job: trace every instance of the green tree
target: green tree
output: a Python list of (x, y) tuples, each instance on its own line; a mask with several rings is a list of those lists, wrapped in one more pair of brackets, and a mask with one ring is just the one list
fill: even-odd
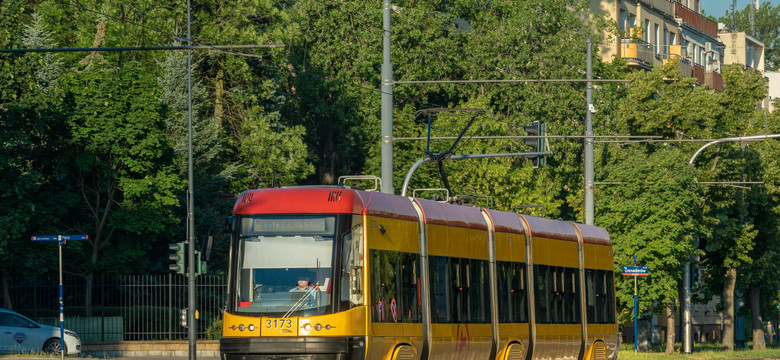
[[(174, 210), (179, 204), (176, 194), (182, 187), (182, 182), (176, 175), (172, 160), (173, 152), (166, 136), (155, 79), (136, 62), (128, 62), (120, 68), (98, 63), (80, 72), (74, 72), (67, 79), (69, 93), (67, 122), (70, 133), (70, 144), (76, 154), (70, 176), (83, 199), (72, 215), (73, 227), (90, 234), (83, 269), (87, 282), (86, 312), (88, 317), (91, 311), (91, 293), (95, 271), (125, 272), (131, 263), (140, 264), (148, 261), (146, 254), (154, 242), (148, 240), (157, 236), (165, 235), (176, 221)], [(113, 249), (109, 252), (102, 251), (109, 246)]]
[[(637, 255), (638, 264), (650, 267), (650, 277), (640, 280), (639, 293), (639, 313), (650, 310), (658, 314), (665, 313), (668, 327), (674, 328), (678, 282), (682, 275), (682, 268), (696, 252), (694, 248), (694, 237), (708, 232), (703, 226), (702, 191), (695, 183), (697, 175), (695, 169), (687, 165), (685, 150), (674, 143), (647, 143), (635, 145), (628, 143), (605, 147), (598, 156), (597, 178), (609, 184), (599, 187), (596, 195), (598, 224), (610, 231), (615, 249), (615, 269), (631, 264), (633, 255)], [(715, 94), (701, 88), (692, 88), (694, 79), (681, 77), (679, 67), (673, 63), (663, 67), (656, 67), (648, 73), (634, 72), (629, 75), (629, 90), (617, 110), (612, 129), (620, 134), (643, 135), (658, 135), (671, 139), (687, 136), (695, 136), (702, 131), (703, 120), (709, 115), (705, 104), (713, 102)], [(621, 320), (628, 321), (633, 307), (633, 281), (625, 278), (615, 281)], [(674, 351), (674, 331), (667, 333), (667, 354)]]
[[(752, 249), (747, 255), (752, 261), (739, 267), (739, 278), (737, 289), (748, 296), (752, 326), (753, 349), (758, 350), (765, 348), (764, 335), (766, 320), (772, 318), (776, 301), (775, 295), (780, 285), (775, 273), (780, 259), (780, 239), (778, 239), (778, 230), (780, 226), (777, 215), (780, 210), (780, 196), (778, 196), (778, 153), (780, 147), (777, 141), (770, 140), (747, 144), (745, 148), (745, 180), (762, 181), (763, 185), (753, 185), (744, 192), (747, 219), (751, 219), (757, 232)], [(780, 119), (776, 113), (762, 114), (764, 129), (757, 132), (775, 134), (780, 133)]]
[[(0, 59), (0, 78), (3, 84), (0, 88), (0, 170), (3, 174), (0, 184), (4, 190), (0, 194), (0, 205), (4, 209), (0, 214), (0, 277), (3, 289), (3, 307), (13, 308), (7, 286), (10, 279), (21, 274), (40, 274), (51, 261), (50, 252), (41, 251), (40, 244), (30, 243), (30, 235), (48, 234), (58, 221), (58, 217), (66, 211), (71, 197), (62, 190), (62, 170), (59, 159), (63, 155), (64, 125), (57, 111), (62, 94), (59, 82), (61, 64), (58, 56), (38, 54), (1, 54)], [(11, 1), (0, 4), (0, 48), (46, 47), (54, 45), (46, 25), (37, 14), (25, 14), (24, 1)]]
[[(705, 251), (704, 261), (706, 269), (712, 276), (705, 286), (707, 295), (721, 294), (724, 320), (723, 349), (734, 350), (734, 299), (737, 282), (738, 270), (752, 261), (749, 255), (754, 246), (758, 233), (754, 225), (755, 219), (749, 216), (747, 208), (751, 206), (746, 200), (743, 189), (723, 186), (711, 186), (706, 188), (705, 196), (708, 203), (706, 213), (709, 218), (713, 219), (711, 235), (702, 239), (702, 247)], [(705, 136), (711, 138), (720, 138), (759, 133), (765, 131), (763, 110), (757, 110), (756, 106), (766, 95), (766, 84), (761, 74), (743, 68), (741, 64), (723, 67), (724, 91), (719, 93), (714, 107), (720, 108), (721, 112), (710, 125)], [(758, 172), (757, 168), (748, 165), (744, 144), (724, 143), (713, 149), (704, 152), (696, 160), (696, 167), (702, 170), (700, 175), (701, 181), (737, 181), (749, 178)]]

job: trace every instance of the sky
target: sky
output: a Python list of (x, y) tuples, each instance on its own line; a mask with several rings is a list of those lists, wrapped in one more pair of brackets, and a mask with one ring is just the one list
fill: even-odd
[[(712, 15), (717, 18), (724, 15), (729, 9), (730, 4), (732, 0), (701, 0), (702, 7), (707, 15)], [(736, 4), (736, 8), (738, 11), (744, 9), (750, 2), (750, 0), (737, 0)], [(775, 6), (780, 5), (780, 0), (759, 0), (759, 4), (764, 4), (762, 3), (767, 2)]]

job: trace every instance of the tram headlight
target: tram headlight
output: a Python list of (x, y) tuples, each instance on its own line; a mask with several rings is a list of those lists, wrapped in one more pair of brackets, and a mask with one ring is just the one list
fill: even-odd
[(250, 332), (255, 330), (255, 326), (252, 324), (251, 323), (248, 327), (248, 329)]
[(246, 327), (245, 326), (244, 324), (240, 324), (238, 328), (240, 332), (241, 331), (244, 331)]
[(315, 330), (318, 331), (322, 330), (322, 325), (320, 324), (316, 324), (315, 326)]
[(303, 328), (306, 331), (310, 331), (312, 327), (310, 323), (308, 323), (304, 325)]

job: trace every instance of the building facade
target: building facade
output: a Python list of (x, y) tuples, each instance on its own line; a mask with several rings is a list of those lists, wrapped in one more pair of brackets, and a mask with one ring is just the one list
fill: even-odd
[(717, 24), (701, 15), (700, 0), (591, 0), (590, 5), (591, 14), (606, 14), (608, 18), (617, 22), (620, 36), (612, 42), (600, 45), (599, 55), (606, 61), (610, 61), (614, 57), (624, 58), (630, 67), (643, 70), (672, 61), (679, 63), (682, 75), (696, 78), (698, 84), (717, 90), (722, 90), (723, 86), (720, 69), (726, 46), (719, 40)]

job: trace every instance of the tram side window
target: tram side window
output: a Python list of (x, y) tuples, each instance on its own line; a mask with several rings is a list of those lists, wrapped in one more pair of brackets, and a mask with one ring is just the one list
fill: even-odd
[(467, 263), (462, 263), (459, 259), (449, 258), (449, 269), (451, 282), (450, 287), (453, 307), (451, 308), (452, 316), (452, 321), (456, 323), (460, 322), (469, 321), (467, 314), (463, 314), (467, 308), (465, 305), (466, 297), (468, 290), (468, 286), (466, 277), (462, 276), (464, 272), (461, 267), (467, 267)]
[(499, 321), (503, 323), (524, 323), (528, 322), (527, 309), (527, 293), (525, 287), (525, 280), (526, 272), (525, 263), (497, 262), (498, 276), (498, 291)]
[(484, 260), (431, 256), (430, 268), (431, 278), (431, 307), (433, 311), (433, 323), (490, 323), (490, 305), (488, 283), (488, 262)]
[(596, 275), (597, 270), (587, 269), (585, 271), (586, 297), (586, 302), (587, 322), (590, 324), (597, 323), (596, 318), (596, 297), (597, 297), (595, 281)]
[(430, 256), (431, 297), (431, 305), (433, 322), (438, 323), (451, 323), (451, 318), (452, 298), (449, 290), (450, 278), (450, 274), (448, 271), (448, 258), (440, 256)]
[(564, 288), (566, 300), (566, 307), (565, 311), (566, 315), (565, 322), (569, 324), (576, 324), (581, 322), (580, 300), (579, 296), (580, 292), (580, 284), (578, 274), (578, 269), (570, 268), (565, 268), (565, 279)]
[(420, 307), (418, 282), (419, 256), (415, 254), (377, 250), (371, 250), (370, 255), (372, 311), (372, 321), (377, 322), (420, 322)]
[(615, 322), (613, 275), (611, 271), (588, 269), (586, 272), (586, 289), (587, 315), (588, 323), (600, 324), (613, 323)]
[(598, 271), (597, 286), (603, 295), (598, 297), (598, 306), (601, 323), (615, 323), (614, 315), (615, 317), (614, 301), (613, 272), (611, 271)]
[(561, 268), (553, 267), (548, 268), (548, 277), (550, 281), (550, 297), (552, 301), (551, 311), (552, 323), (559, 324), (564, 322), (565, 315), (564, 302), (564, 295), (565, 296), (563, 287), (564, 279), (564, 272)]
[(551, 323), (550, 308), (550, 302), (551, 304), (548, 276), (548, 266), (540, 265), (534, 265), (535, 289), (535, 305), (536, 323)]
[(490, 302), (488, 282), (489, 277), (488, 270), (488, 262), (484, 260), (478, 260), (470, 259), (470, 273), (469, 277), (470, 281), (469, 305), (470, 313), (470, 321), (473, 323), (490, 323)]
[(548, 324), (574, 324), (579, 323), (580, 319), (578, 269), (572, 268), (541, 265), (535, 265), (534, 268), (535, 303), (536, 307), (535, 311), (537, 323)]
[(419, 258), (418, 254), (402, 253), (401, 258), (401, 276), (403, 285), (401, 289), (401, 305), (402, 313), (398, 316), (402, 316), (404, 322), (421, 322), (421, 287), (419, 266), (420, 268)]
[(340, 290), (341, 310), (361, 305), (362, 295), (362, 276), (359, 271), (362, 266), (362, 246), (361, 242), (363, 230), (360, 216), (353, 216), (353, 226), (350, 232), (343, 235), (342, 240), (341, 269)]

